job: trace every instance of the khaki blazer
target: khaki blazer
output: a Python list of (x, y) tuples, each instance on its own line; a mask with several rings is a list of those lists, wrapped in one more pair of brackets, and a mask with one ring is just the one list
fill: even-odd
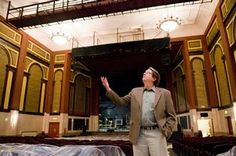
[[(123, 105), (130, 105), (130, 124), (129, 137), (130, 141), (134, 144), (136, 144), (139, 136), (141, 123), (141, 110), (142, 106), (143, 96), (144, 87), (139, 87), (131, 90), (131, 92), (127, 95), (123, 97), (121, 97), (116, 93), (112, 90), (107, 91), (106, 95), (109, 97), (114, 104)], [(173, 105), (173, 103), (170, 91), (167, 90), (163, 88), (158, 88), (157, 86), (156, 90), (156, 94), (154, 104), (154, 114), (159, 128), (163, 134), (166, 138), (169, 138), (172, 133), (173, 130), (176, 125), (176, 114)]]

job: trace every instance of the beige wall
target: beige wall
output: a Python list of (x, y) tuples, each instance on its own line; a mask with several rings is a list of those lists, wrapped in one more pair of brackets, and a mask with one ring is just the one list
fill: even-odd
[(28, 132), (33, 131), (31, 132), (36, 132), (40, 133), (42, 131), (43, 127), (42, 128), (43, 124), (43, 116), (35, 115), (19, 114), (17, 129), (17, 135), (19, 135), (23, 132), (24, 134), (24, 132)]
[(0, 127), (0, 135), (6, 135), (8, 128), (8, 127), (10, 120), (10, 115), (9, 114), (11, 113), (4, 112), (0, 112), (0, 124), (1, 122)]
[[(19, 115), (18, 111), (12, 111), (10, 112), (0, 112), (0, 135), (20, 135), (23, 133), (31, 133), (32, 135), (32, 131), (35, 134), (40, 133), (42, 130), (43, 120), (43, 116), (34, 115), (20, 114)], [(17, 121), (15, 122), (15, 124), (13, 120)]]

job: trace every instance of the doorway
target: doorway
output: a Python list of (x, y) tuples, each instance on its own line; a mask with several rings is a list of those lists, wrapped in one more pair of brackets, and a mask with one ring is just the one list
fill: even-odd
[(199, 129), (202, 133), (203, 137), (205, 137), (212, 136), (213, 134), (213, 127), (212, 120), (210, 119), (204, 118), (200, 118), (202, 119), (198, 119), (197, 121), (198, 127), (198, 131)]
[(48, 132), (49, 137), (53, 137), (54, 138), (59, 137), (59, 122), (52, 122), (50, 123), (49, 124), (49, 134)]
[(228, 132), (229, 135), (233, 135), (232, 121), (230, 116), (227, 116), (226, 119), (227, 120)]

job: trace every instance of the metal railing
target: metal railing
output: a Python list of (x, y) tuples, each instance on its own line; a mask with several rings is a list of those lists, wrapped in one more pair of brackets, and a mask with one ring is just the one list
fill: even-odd
[(21, 18), (24, 16), (31, 15), (35, 15), (35, 16), (39, 15), (43, 13), (55, 13), (55, 11), (59, 10), (63, 10), (65, 11), (73, 7), (78, 6), (83, 6), (84, 4), (95, 3), (102, 1), (100, 0), (51, 0), (53, 1), (49, 1), (35, 4), (27, 5), (19, 7), (13, 8), (15, 7), (11, 7), (11, 3), (9, 0), (9, 3), (8, 8), (6, 20), (13, 18)]
[[(37, 16), (41, 14), (52, 14), (56, 12), (54, 11), (60, 10), (67, 11), (70, 9), (75, 9), (80, 7), (91, 6), (95, 4), (100, 4), (107, 3), (105, 4), (114, 3), (127, 1), (129, 0), (50, 0), (52, 1), (43, 2), (35, 4), (27, 5), (19, 7), (13, 7), (12, 8), (10, 0), (9, 2), (6, 19), (17, 18), (21, 18), (28, 15), (31, 16)], [(205, 3), (210, 3), (213, 1), (211, 0), (195, 0), (191, 1), (160, 6), (158, 6), (148, 9), (159, 9), (163, 8), (176, 7), (181, 6), (198, 4)], [(138, 11), (143, 11), (141, 10), (135, 10)]]

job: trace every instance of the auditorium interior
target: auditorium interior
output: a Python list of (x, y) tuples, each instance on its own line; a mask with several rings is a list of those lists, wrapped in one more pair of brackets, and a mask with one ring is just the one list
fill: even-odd
[[(169, 156), (214, 156), (234, 150), (236, 156), (236, 13), (236, 0), (95, 0), (27, 0), (23, 1), (13, 0), (0, 0), (0, 7), (0, 149), (19, 149), (23, 147), (11, 143), (23, 143), (26, 150), (32, 145), (40, 145), (41, 152), (52, 152), (59, 147), (69, 147), (75, 151), (79, 149), (81, 153), (92, 152), (103, 152), (108, 156), (110, 151), (116, 152), (120, 150), (119, 155), (133, 156), (132, 146), (128, 139), (129, 125), (129, 107), (116, 106), (106, 97), (106, 93), (100, 81), (101, 76), (107, 76), (111, 87), (121, 96), (126, 95), (134, 87), (142, 86), (142, 74), (149, 67), (153, 67), (159, 71), (161, 76), (160, 87), (170, 89), (177, 118), (177, 122), (181, 129), (183, 136), (178, 137), (177, 124), (172, 136), (168, 141), (173, 153)], [(56, 155), (67, 155), (58, 149)], [(89, 150), (83, 149), (84, 145), (91, 146)], [(74, 148), (77, 144), (78, 148)]]

